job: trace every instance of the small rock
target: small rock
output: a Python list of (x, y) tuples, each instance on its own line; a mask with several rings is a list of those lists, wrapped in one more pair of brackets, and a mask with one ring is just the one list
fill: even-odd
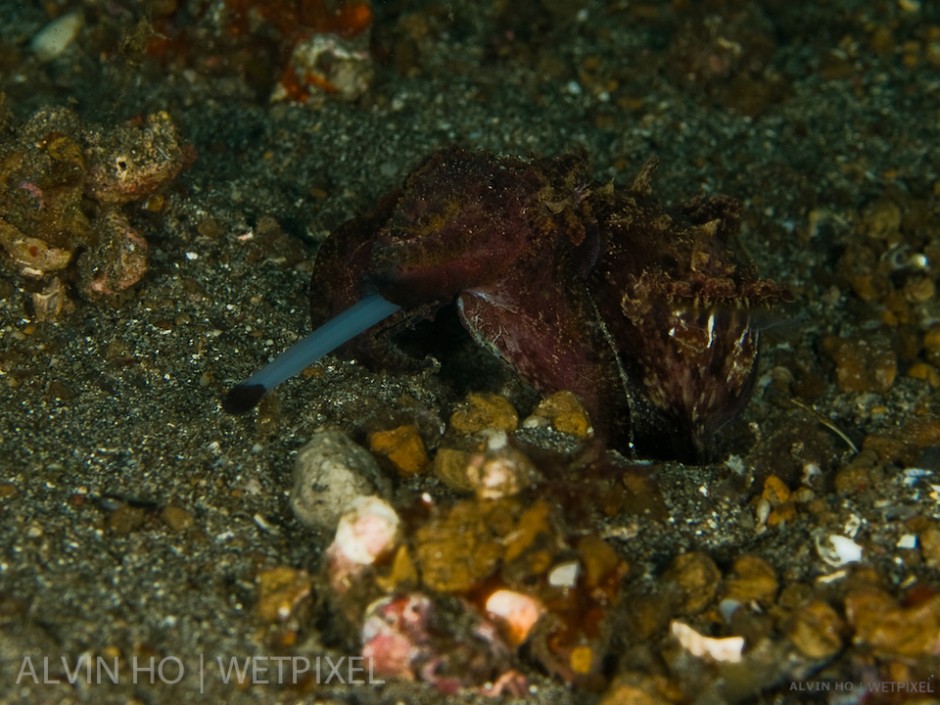
[(582, 538), (578, 544), (578, 552), (584, 565), (585, 581), (586, 586), (592, 590), (601, 586), (608, 577), (615, 574), (622, 577), (627, 571), (627, 565), (610, 545), (596, 535), (589, 535)]
[(843, 623), (837, 612), (824, 601), (814, 600), (796, 610), (789, 636), (795, 647), (807, 657), (814, 660), (831, 658), (843, 648), (841, 634)]
[[(854, 459), (849, 465), (839, 470), (834, 479), (834, 489), (839, 495), (860, 493), (868, 490), (879, 482), (882, 471), (877, 462), (877, 457), (869, 451), (864, 451), (858, 458)], [(875, 462), (867, 462), (870, 458)]]
[(15, 265), (20, 268), (21, 274), (33, 279), (40, 278), (47, 273), (59, 271), (66, 268), (72, 260), (73, 252), (68, 249), (54, 246), (47, 243), (41, 239), (27, 236), (16, 228), (0, 219), (0, 245), (5, 249)]
[(861, 561), (863, 554), (863, 548), (849, 537), (834, 533), (832, 534), (818, 536), (815, 543), (818, 555), (827, 563), (834, 567), (841, 567), (850, 563), (856, 563)]
[(548, 584), (553, 587), (565, 588), (569, 589), (576, 586), (581, 571), (581, 567), (579, 561), (566, 561), (553, 567), (548, 574)]
[(477, 433), (486, 429), (495, 429), (509, 432), (515, 430), (518, 426), (518, 416), (515, 410), (506, 398), (500, 395), (488, 393), (471, 393), (458, 410), (453, 413), (450, 419), (450, 426), (460, 434), (470, 434)]
[(413, 665), (420, 657), (429, 640), (426, 632), (428, 619), (433, 610), (433, 604), (428, 596), (418, 593), (383, 598), (369, 605), (365, 611), (361, 633), (362, 656), (370, 661), (379, 677), (389, 677), (412, 681), (416, 678)]
[(397, 547), (401, 539), (400, 530), (401, 522), (396, 512), (387, 502), (376, 496), (356, 497), (339, 520), (334, 541), (327, 550), (328, 577), (332, 587), (339, 593), (346, 592), (354, 578), (380, 558), (389, 554)]
[(925, 354), (928, 361), (936, 365), (940, 363), (940, 324), (935, 324), (923, 335), (923, 345), (925, 349)]
[(581, 644), (570, 649), (568, 653), (568, 658), (567, 665), (570, 672), (569, 678), (573, 680), (579, 677), (583, 677), (588, 676), (597, 670), (601, 655), (593, 648), (587, 644)]
[(192, 515), (183, 508), (173, 505), (167, 505), (160, 514), (162, 520), (174, 531), (183, 531), (193, 526), (194, 522)]
[(593, 433), (593, 429), (587, 413), (576, 396), (569, 391), (562, 390), (551, 395), (541, 401), (531, 415), (525, 421), (523, 425), (529, 427), (534, 426), (549, 425), (559, 432), (569, 434), (582, 439), (590, 437)]
[(607, 689), (597, 705), (661, 705), (672, 702), (679, 702), (686, 699), (675, 688), (669, 689), (664, 679), (641, 673), (628, 673), (619, 675)]
[(783, 524), (792, 519), (796, 512), (795, 504), (791, 499), (791, 492), (785, 483), (776, 475), (772, 474), (765, 479), (764, 486), (760, 499), (761, 504), (766, 503), (764, 507), (759, 507), (759, 512), (769, 507), (771, 511), (767, 514), (766, 523), (769, 527)]
[(148, 270), (148, 243), (137, 230), (133, 228), (125, 215), (116, 208), (106, 212), (94, 222), (99, 234), (99, 244), (86, 256), (81, 258), (80, 265), (83, 293), (90, 297), (110, 297), (128, 289), (141, 280)]
[(940, 388), (940, 371), (933, 365), (922, 362), (917, 362), (908, 367), (907, 374), (908, 378), (926, 381), (934, 389)]
[(435, 476), (451, 489), (463, 492), (468, 492), (474, 490), (467, 475), (467, 468), (471, 456), (471, 452), (458, 449), (442, 447), (438, 449), (434, 456), (433, 469)]
[(504, 552), (502, 537), (508, 534), (515, 523), (513, 506), (502, 501), (490, 502), (463, 501), (455, 505), (443, 515), (433, 518), (418, 528), (414, 537), (415, 557), (424, 585), (433, 590), (444, 592), (464, 592), (481, 582), (495, 571)]
[(370, 88), (374, 73), (367, 40), (361, 38), (347, 39), (331, 34), (316, 33), (296, 43), (281, 82), (276, 85), (271, 97), (271, 102), (292, 99), (306, 103), (321, 104), (327, 95), (345, 101), (353, 101), (365, 94)]
[(866, 206), (862, 213), (862, 223), (867, 236), (874, 239), (885, 240), (898, 233), (901, 227), (902, 215), (900, 207), (891, 199), (882, 197)]
[(62, 54), (75, 39), (78, 35), (84, 23), (84, 17), (80, 11), (73, 11), (59, 17), (45, 25), (31, 40), (30, 47), (40, 62), (48, 62)]
[(255, 611), (264, 622), (282, 622), (287, 620), (293, 615), (301, 604), (309, 598), (312, 592), (313, 581), (308, 573), (285, 566), (279, 566), (260, 573), (257, 577), (258, 591), (258, 600)]
[(129, 121), (108, 131), (92, 131), (88, 133), (89, 146), (86, 151), (89, 165), (85, 187), (87, 195), (102, 204), (121, 204), (136, 200), (153, 193), (176, 177), (182, 169), (184, 162), (183, 144), (176, 126), (168, 112), (160, 111), (145, 116), (142, 121)]
[(712, 559), (704, 553), (692, 552), (678, 555), (663, 576), (663, 581), (672, 584), (678, 599), (677, 610), (681, 615), (694, 615), (704, 609), (714, 598), (721, 575), (720, 571)]
[(420, 679), (452, 698), (459, 690), (480, 688), (487, 684), (501, 684), (497, 692), (507, 687), (510, 693), (524, 694), (525, 679), (505, 671), (510, 655), (509, 647), (499, 638), (493, 625), (468, 604), (462, 601), (432, 601), (427, 594), (412, 592), (376, 600), (366, 609), (361, 631), (362, 655), (374, 669), (374, 675), (411, 681)]
[(400, 544), (391, 563), (391, 567), (386, 574), (376, 576), (376, 585), (386, 593), (397, 593), (416, 588), (419, 582), (419, 576), (412, 560), (407, 546)]
[(742, 603), (757, 602), (766, 607), (772, 604), (776, 595), (778, 584), (776, 573), (772, 565), (760, 557), (751, 555), (742, 555), (735, 561), (731, 575), (725, 581), (725, 599), (731, 599)]
[(511, 531), (506, 533), (504, 560), (506, 564), (503, 574), (508, 581), (529, 582), (533, 577), (547, 572), (554, 562), (557, 545), (556, 531), (553, 525), (553, 512), (551, 507), (546, 501), (536, 501), (533, 505), (524, 511)]
[(480, 500), (498, 499), (515, 495), (536, 482), (540, 476), (534, 465), (525, 454), (518, 450), (507, 446), (504, 436), (502, 442), (497, 442), (495, 448), (491, 446), (486, 452), (473, 454), (469, 459), (465, 469), (467, 483)]
[(515, 647), (525, 642), (528, 638), (533, 628), (544, 612), (544, 607), (540, 601), (524, 593), (506, 589), (497, 589), (487, 597), (484, 607), (487, 613), (495, 618), (504, 627), (505, 635), (510, 646)]
[(847, 280), (855, 294), (862, 300), (869, 303), (883, 302), (892, 291), (890, 280), (881, 273), (876, 270), (877, 257), (869, 246), (857, 243), (847, 249), (839, 262), (839, 269)]
[(940, 570), (940, 523), (935, 522), (919, 533), (918, 538), (923, 559), (927, 566), (934, 569)]
[(875, 656), (880, 658), (907, 657), (917, 658), (935, 655), (940, 647), (940, 595), (935, 595), (922, 603), (909, 607), (901, 607), (888, 595), (875, 589), (856, 589), (845, 597), (845, 610), (848, 621), (855, 631), (854, 641), (872, 648)]
[(786, 484), (776, 475), (772, 474), (765, 479), (761, 498), (767, 500), (771, 507), (777, 507), (790, 499), (790, 491)]
[(339, 556), (358, 565), (371, 565), (377, 559), (386, 554), (398, 543), (400, 520), (394, 509), (378, 496), (357, 497), (340, 519), (334, 542), (328, 551), (329, 555)]
[(903, 294), (906, 301), (916, 304), (922, 304), (933, 300), (936, 293), (936, 289), (932, 278), (924, 276), (911, 277), (904, 285)]
[(393, 429), (371, 432), (368, 437), (369, 447), (372, 452), (387, 459), (392, 464), (399, 475), (406, 477), (418, 474), (428, 466), (429, 460), (422, 437), (417, 426), (412, 424), (406, 424)]
[(75, 308), (69, 299), (65, 285), (59, 277), (55, 276), (51, 278), (41, 292), (33, 292), (32, 299), (34, 314), (37, 321), (53, 321), (59, 319), (64, 312)]
[(925, 449), (940, 446), (940, 419), (930, 416), (922, 418), (913, 418), (902, 426), (885, 433), (871, 433), (863, 441), (863, 452), (871, 451), (884, 463), (892, 462), (908, 465), (916, 464), (919, 457)]
[(707, 659), (716, 662), (737, 663), (741, 661), (744, 644), (744, 638), (739, 636), (733, 636), (721, 638), (709, 637), (700, 633), (690, 626), (674, 619), (670, 625), (670, 633), (686, 651), (696, 658)]
[(841, 391), (845, 393), (864, 392), (884, 393), (891, 388), (897, 374), (897, 356), (884, 336), (873, 335), (864, 337), (856, 336), (846, 339), (830, 336), (823, 341), (823, 349), (836, 365), (836, 380)]
[(143, 525), (146, 519), (146, 513), (144, 509), (127, 505), (123, 505), (115, 510), (108, 516), (107, 523), (108, 529), (116, 535), (123, 536), (129, 534), (138, 529)]
[(310, 527), (331, 530), (336, 526), (340, 517), (354, 499), (361, 496), (388, 491), (388, 484), (371, 454), (339, 431), (325, 431), (316, 434), (299, 452), (295, 463), (290, 501), (291, 507), (299, 521)]

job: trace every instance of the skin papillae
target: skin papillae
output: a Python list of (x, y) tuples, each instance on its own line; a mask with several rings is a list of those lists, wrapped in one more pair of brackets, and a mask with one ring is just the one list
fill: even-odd
[(460, 321), (478, 343), (495, 351), (523, 378), (544, 393), (567, 389), (577, 395), (591, 416), (596, 432), (606, 443), (631, 454), (694, 462), (709, 458), (717, 431), (747, 404), (757, 371), (759, 333), (750, 314), (786, 296), (783, 289), (738, 263), (727, 243), (740, 227), (740, 204), (725, 196), (700, 197), (671, 212), (651, 195), (655, 160), (647, 163), (628, 188), (592, 183), (584, 155), (530, 161), (453, 147), (433, 153), (407, 177), (402, 187), (381, 198), (373, 213), (345, 224), (325, 241), (318, 253), (310, 296), (314, 328), (370, 295), (377, 293), (401, 309), (340, 348), (340, 352), (375, 366), (393, 366), (403, 353), (393, 345), (396, 333), (421, 319), (433, 317), (440, 308), (455, 303)]

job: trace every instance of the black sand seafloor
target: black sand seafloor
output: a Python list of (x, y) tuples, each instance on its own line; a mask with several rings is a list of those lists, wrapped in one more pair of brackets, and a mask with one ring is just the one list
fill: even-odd
[[(195, 0), (1, 1), (0, 28), (0, 702), (5, 703), (651, 703), (940, 703), (940, 64), (940, 4), (926, 0), (701, 1)], [(507, 366), (462, 328), (453, 306), (399, 334), (395, 349), (377, 365), (331, 355), (275, 390), (250, 414), (229, 415), (220, 408), (225, 392), (310, 330), (310, 282), (319, 245), (351, 218), (365, 216), (429, 155), (451, 146), (532, 160), (586, 154), (594, 189), (626, 190), (651, 156), (659, 159), (652, 195), (674, 212), (691, 198), (726, 194), (740, 202), (741, 228), (727, 242), (743, 268), (782, 287), (749, 313), (763, 343), (751, 404), (707, 439), (708, 457), (695, 465), (606, 451), (576, 397), (537, 391)], [(565, 284), (520, 270), (512, 286), (552, 303)], [(539, 202), (557, 219), (592, 201), (580, 185), (563, 199), (539, 193)], [(755, 301), (725, 301), (743, 311)]]

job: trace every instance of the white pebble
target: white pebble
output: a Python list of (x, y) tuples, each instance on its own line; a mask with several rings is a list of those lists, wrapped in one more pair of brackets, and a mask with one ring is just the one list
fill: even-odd
[(556, 566), (549, 572), (548, 579), (549, 584), (554, 587), (571, 588), (575, 586), (580, 570), (578, 561), (567, 561)]
[(509, 633), (510, 639), (513, 644), (521, 644), (526, 640), (545, 610), (540, 601), (526, 594), (506, 589), (497, 589), (487, 599), (485, 605), (486, 611), (504, 623)]
[(524, 454), (512, 448), (505, 447), (501, 450), (475, 454), (471, 458), (466, 468), (467, 480), (479, 500), (490, 500), (513, 496), (538, 481), (538, 474), (531, 462)]
[(851, 563), (860, 562), (862, 557), (862, 547), (848, 537), (837, 534), (832, 534), (824, 538), (816, 540), (817, 552), (822, 559), (831, 566), (838, 567)]
[(355, 499), (350, 508), (340, 519), (334, 542), (328, 550), (329, 554), (353, 564), (363, 566), (370, 565), (379, 557), (389, 552), (398, 543), (400, 520), (395, 510), (386, 502), (377, 496), (368, 496)]
[(384, 479), (376, 462), (370, 453), (340, 431), (325, 431), (316, 434), (298, 453), (295, 463), (290, 501), (291, 508), (299, 521), (308, 526), (332, 531), (344, 512), (356, 498), (386, 489), (388, 482)]
[(707, 637), (701, 634), (685, 623), (673, 620), (671, 624), (671, 633), (688, 652), (699, 658), (708, 658), (716, 662), (737, 663), (741, 661), (744, 644), (744, 638), (739, 636), (722, 638)]
[(918, 540), (915, 534), (908, 533), (901, 536), (896, 545), (898, 548), (911, 550), (917, 547)]
[(64, 15), (54, 20), (41, 29), (33, 38), (30, 47), (40, 62), (47, 62), (57, 57), (64, 52), (69, 45), (75, 40), (84, 22), (84, 17), (80, 12), (76, 11)]

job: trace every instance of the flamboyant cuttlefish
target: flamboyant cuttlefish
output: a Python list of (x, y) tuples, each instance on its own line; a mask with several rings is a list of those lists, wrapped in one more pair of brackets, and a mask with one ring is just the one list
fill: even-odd
[(726, 243), (739, 227), (739, 203), (725, 196), (699, 197), (672, 214), (652, 198), (651, 182), (657, 161), (650, 160), (626, 190), (592, 183), (582, 155), (531, 161), (450, 147), (432, 154), (406, 178), (404, 185), (383, 197), (372, 214), (346, 223), (320, 246), (311, 291), (313, 334), (231, 391), (222, 404), (231, 413), (251, 409), (266, 391), (336, 347), (367, 362), (379, 362), (389, 335), (455, 301), (461, 323), (479, 343), (492, 349), (541, 392), (574, 391), (588, 411), (600, 436), (615, 446), (639, 454), (693, 461), (707, 455), (715, 432), (747, 403), (756, 375), (759, 333), (749, 311), (778, 300), (785, 292), (771, 281), (760, 279), (738, 263)]

